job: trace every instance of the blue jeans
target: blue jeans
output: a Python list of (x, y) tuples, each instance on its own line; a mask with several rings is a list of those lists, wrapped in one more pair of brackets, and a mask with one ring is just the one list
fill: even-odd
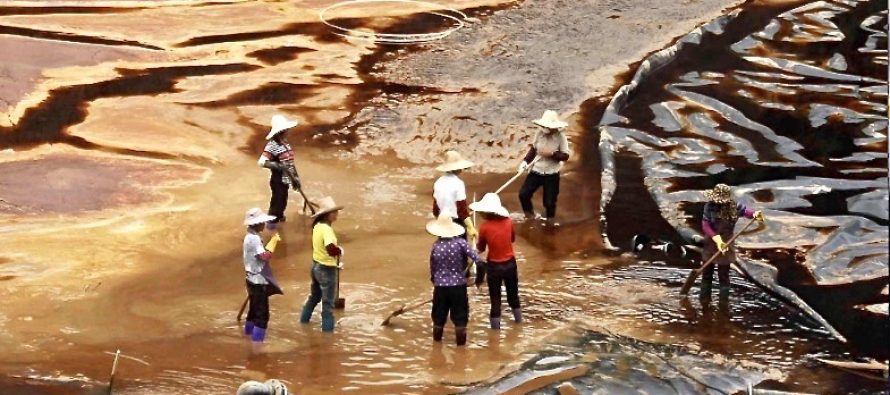
[(304, 310), (313, 311), (318, 303), (322, 301), (322, 318), (327, 317), (333, 318), (333, 314), (335, 298), (337, 269), (336, 267), (323, 265), (313, 261), (311, 269), (311, 292), (304, 306)]

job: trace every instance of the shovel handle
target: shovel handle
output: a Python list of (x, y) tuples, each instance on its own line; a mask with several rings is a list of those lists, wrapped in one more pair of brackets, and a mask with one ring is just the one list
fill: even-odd
[[(498, 194), (511, 184), (527, 170), (520, 170), (511, 178), (504, 184), (495, 191), (495, 194)], [(535, 157), (528, 165), (527, 169), (530, 169), (532, 165), (533, 165), (541, 158), (539, 157)]]
[[(700, 268), (692, 270), (686, 280), (680, 292), (681, 295), (687, 295), (695, 281), (696, 278), (714, 262), (718, 255), (723, 253), (719, 252), (712, 255)], [(752, 218), (743, 228), (742, 230), (732, 236), (725, 244), (729, 246), (757, 220), (756, 218)]]

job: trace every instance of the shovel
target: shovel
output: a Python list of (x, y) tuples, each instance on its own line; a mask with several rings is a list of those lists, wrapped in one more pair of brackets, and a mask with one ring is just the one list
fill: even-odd
[[(420, 302), (414, 304), (409, 306), (407, 305), (403, 305), (399, 308), (390, 314), (381, 324), (381, 326), (388, 326), (392, 318), (416, 309), (425, 305), (433, 302), (433, 298)], [(470, 265), (468, 265), (464, 271), (470, 271)]]
[(337, 271), (337, 285), (335, 293), (335, 298), (334, 309), (345, 309), (345, 298), (340, 298), (340, 272), (342, 269), (338, 266), (340, 266), (339, 257), (337, 263), (338, 264)]
[[(302, 188), (295, 188), (303, 198), (303, 206), (302, 211), (305, 215), (307, 207), (312, 215), (316, 214), (316, 209), (318, 205), (310, 201), (302, 190)], [(296, 180), (293, 174), (287, 172), (288, 177), (291, 181), (291, 186), (296, 185)]]
[(390, 320), (395, 317), (410, 311), (412, 311), (427, 304), (432, 303), (432, 298), (421, 302), (419, 302), (409, 306), (407, 305), (403, 305), (388, 316), (381, 324), (381, 326), (387, 326), (390, 324)]
[[(701, 274), (706, 269), (713, 263), (718, 256), (723, 253), (718, 252), (711, 256), (700, 268), (692, 270), (688, 276), (680, 292), (681, 295), (686, 296), (689, 292), (695, 281)], [(732, 236), (726, 243), (727, 247), (731, 245), (736, 239), (739, 236), (743, 233), (758, 219), (752, 218), (741, 231)]]

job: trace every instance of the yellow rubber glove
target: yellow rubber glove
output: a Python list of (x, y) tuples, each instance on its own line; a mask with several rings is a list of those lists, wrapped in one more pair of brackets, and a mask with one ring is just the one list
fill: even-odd
[(712, 239), (715, 243), (718, 249), (718, 250), (721, 254), (726, 252), (728, 249), (727, 245), (723, 240), (720, 234), (713, 236)]
[(754, 218), (760, 222), (764, 222), (765, 221), (765, 217), (762, 211), (758, 210), (759, 211), (755, 211), (753, 217)]
[(464, 224), (466, 228), (467, 236), (469, 242), (474, 243), (478, 236), (478, 232), (475, 227), (470, 217), (464, 219)]
[(278, 243), (281, 239), (281, 238), (278, 232), (274, 233), (269, 242), (266, 244), (265, 249), (270, 252), (274, 252), (276, 248)]

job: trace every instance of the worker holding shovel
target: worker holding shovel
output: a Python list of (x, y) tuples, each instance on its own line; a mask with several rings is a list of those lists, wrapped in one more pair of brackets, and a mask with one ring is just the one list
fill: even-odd
[[(755, 211), (735, 201), (730, 186), (723, 184), (717, 184), (714, 188), (703, 192), (708, 201), (704, 207), (702, 218), (702, 229), (705, 236), (702, 260), (707, 261), (717, 254), (721, 254), (714, 258), (717, 266), (720, 299), (726, 299), (729, 294), (729, 272), (730, 264), (735, 260), (735, 248), (724, 240), (732, 240), (736, 223), (739, 217), (754, 218), (762, 222), (764, 218), (762, 211)], [(702, 271), (701, 288), (699, 298), (704, 299), (710, 299), (713, 279), (714, 265), (710, 265)]]
[(557, 199), (559, 192), (560, 176), (559, 172), (563, 163), (569, 159), (569, 150), (568, 141), (562, 130), (569, 124), (559, 119), (556, 111), (546, 110), (541, 118), (532, 122), (544, 129), (537, 133), (529, 150), (519, 167), (519, 171), (530, 170), (519, 192), (519, 199), (526, 218), (533, 219), (535, 215), (532, 200), (534, 193), (543, 185), (543, 203), (545, 210), (545, 220), (553, 221), (556, 215)]
[(288, 186), (292, 186), (294, 190), (301, 190), (300, 179), (295, 166), (295, 155), (290, 145), (286, 140), (286, 131), (298, 125), (298, 121), (290, 120), (281, 115), (274, 115), (271, 120), (271, 128), (266, 137), (267, 143), (258, 161), (259, 166), (271, 169), (271, 175), (269, 183), (272, 195), (270, 201), (268, 214), (276, 218), (269, 223), (270, 230), (274, 230), (279, 222), (285, 221), (284, 212), (287, 206)]
[(300, 323), (308, 323), (318, 302), (322, 302), (321, 323), (322, 332), (333, 332), (335, 327), (334, 312), (339, 270), (343, 268), (343, 264), (340, 259), (343, 254), (343, 250), (338, 241), (332, 225), (338, 218), (338, 214), (344, 207), (336, 204), (331, 196), (322, 199), (319, 203), (319, 209), (313, 216), (312, 244), (313, 250), (313, 261), (311, 269), (311, 292), (304, 305), (300, 318)]
[(430, 255), (430, 279), (434, 286), (431, 315), (433, 323), (433, 341), (441, 341), (444, 333), (444, 327), (449, 315), (455, 327), (456, 344), (461, 347), (467, 343), (467, 327), (469, 316), (469, 305), (465, 267), (468, 258), (479, 266), (484, 265), (483, 261), (462, 236), (465, 232), (463, 227), (455, 223), (448, 213), (442, 212), (437, 219), (426, 224), (426, 231), (439, 238), (433, 243)]
[(263, 214), (260, 208), (252, 208), (246, 212), (244, 224), (248, 229), (243, 242), (243, 258), (249, 302), (249, 308), (243, 334), (250, 337), (255, 344), (264, 342), (270, 316), (269, 307), (269, 296), (283, 293), (274, 278), (270, 264), (271, 257), (280, 239), (278, 233), (274, 234), (267, 245), (263, 246), (260, 234), (264, 229), (266, 223), (275, 220), (274, 216)]
[(445, 173), (435, 181), (433, 189), (433, 216), (439, 217), (440, 213), (448, 215), (458, 225), (464, 228), (466, 232), (464, 238), (473, 240), (479, 235), (469, 215), (465, 183), (458, 177), (463, 170), (473, 166), (473, 162), (464, 159), (457, 151), (450, 150), (445, 153), (446, 161), (435, 169)]

